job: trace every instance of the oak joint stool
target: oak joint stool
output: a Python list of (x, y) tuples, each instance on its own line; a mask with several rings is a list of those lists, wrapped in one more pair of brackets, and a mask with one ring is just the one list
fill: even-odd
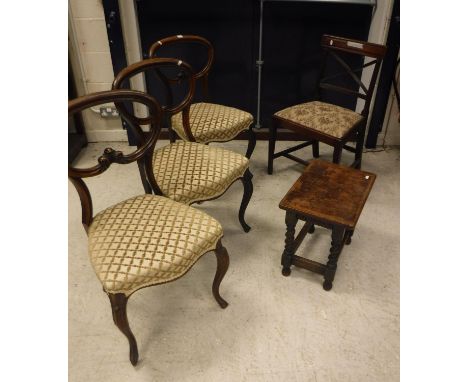
[[(344, 246), (350, 244), (359, 217), (374, 183), (376, 175), (366, 172), (320, 160), (313, 160), (287, 193), (278, 206), (286, 211), (285, 223), (287, 228), (286, 232), (285, 245), (281, 260), (283, 276), (290, 276), (292, 265), (306, 269), (324, 276), (323, 288), (328, 291), (332, 288), (338, 260)], [(327, 264), (325, 265), (309, 259), (294, 255), (307, 234), (315, 231), (315, 224), (332, 230), (331, 246)], [(299, 219), (306, 223), (295, 237), (296, 225)]]

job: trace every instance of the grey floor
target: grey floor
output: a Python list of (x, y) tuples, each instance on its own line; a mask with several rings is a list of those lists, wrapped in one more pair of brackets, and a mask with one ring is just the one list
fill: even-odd
[[(113, 324), (108, 300), (91, 268), (87, 254), (87, 238), (81, 223), (79, 197), (69, 182), (69, 381), (311, 381), (315, 382), (336, 381), (399, 381), (399, 151), (395, 149), (383, 152), (365, 154), (363, 168), (378, 175), (374, 188), (363, 211), (351, 245), (346, 247), (340, 259), (333, 289), (329, 292), (323, 291), (321, 277), (293, 267), (291, 276), (286, 278), (281, 275), (280, 258), (284, 243), (284, 212), (278, 208), (279, 201), (300, 174), (303, 167), (282, 157), (275, 161), (275, 172), (273, 176), (266, 175), (267, 142), (260, 141), (254, 153), (250, 167), (254, 177), (254, 193), (246, 214), (246, 219), (253, 229), (246, 235), (236, 219), (242, 194), (241, 182), (236, 182), (222, 198), (196, 206), (220, 220), (226, 236), (223, 240), (231, 259), (230, 267), (221, 285), (221, 294), (230, 304), (226, 310), (220, 309), (211, 295), (211, 284), (216, 265), (214, 253), (205, 255), (185, 277), (172, 283), (140, 290), (130, 298), (128, 308), (129, 321), (139, 344), (140, 361), (136, 368), (129, 363), (127, 341)], [(115, 165), (103, 175), (89, 182), (96, 212), (128, 197), (143, 193), (136, 165)], [(315, 234), (307, 237), (297, 254), (325, 262), (330, 243), (329, 231), (318, 228)], [(128, 152), (128, 147), (121, 143), (88, 145), (76, 162), (80, 167), (92, 164), (107, 145)], [(245, 152), (246, 141), (223, 144), (236, 151)], [(302, 158), (310, 157), (311, 149), (303, 149)], [(323, 149), (324, 159), (330, 159), (330, 150)], [(346, 155), (343, 161), (352, 161)]]

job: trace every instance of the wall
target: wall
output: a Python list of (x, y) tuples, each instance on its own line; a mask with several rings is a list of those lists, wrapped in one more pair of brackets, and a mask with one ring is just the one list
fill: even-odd
[[(79, 94), (91, 93), (110, 89), (114, 78), (103, 8), (101, 0), (69, 0), (69, 41), (71, 46), (70, 54), (78, 57), (72, 57), (73, 67)], [(83, 115), (88, 142), (126, 140), (126, 133), (122, 128), (120, 119), (102, 119), (98, 113), (88, 110)]]
[[(369, 33), (368, 39), (370, 42), (382, 44), (387, 40), (394, 0), (377, 0), (377, 6), (374, 13)], [(378, 135), (377, 145), (381, 145), (384, 143), (387, 145), (400, 145), (400, 134), (399, 111), (395, 100), (394, 102), (395, 95), (392, 88), (388, 101), (387, 112), (381, 133)], [(362, 78), (363, 82), (367, 85), (370, 81), (370, 71), (364, 71)], [(356, 109), (361, 110), (364, 104), (363, 100), (359, 100)], [(385, 142), (383, 141), (385, 135)], [(373, 104), (372, 100), (371, 109)], [(376, 88), (378, 87), (378, 82)]]

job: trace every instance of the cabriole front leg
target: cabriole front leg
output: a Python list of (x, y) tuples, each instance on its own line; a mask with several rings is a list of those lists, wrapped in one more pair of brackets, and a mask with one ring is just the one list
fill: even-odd
[(256, 145), (256, 135), (254, 131), (253, 130), (253, 125), (249, 127), (248, 134), (249, 138), (248, 142), (248, 146), (246, 154), (246, 157), (250, 159)]
[(245, 232), (249, 232), (251, 228), (245, 221), (245, 212), (251, 198), (253, 191), (253, 187), (252, 180), (253, 176), (248, 168), (241, 179), (244, 187), (244, 192), (242, 200), (239, 211), (239, 220)]
[(139, 356), (138, 352), (137, 343), (135, 338), (129, 326), (126, 309), (127, 305), (128, 298), (125, 294), (121, 293), (114, 294), (108, 293), (111, 305), (113, 318), (115, 324), (119, 329), (127, 338), (129, 343), (130, 349), (130, 361), (134, 366), (137, 364)]
[(212, 292), (215, 299), (217, 301), (221, 308), (225, 309), (229, 304), (220, 296), (219, 292), (219, 288), (220, 284), (224, 277), (228, 269), (229, 265), (229, 257), (226, 248), (222, 244), (220, 239), (215, 250), (217, 261), (217, 268), (212, 287)]

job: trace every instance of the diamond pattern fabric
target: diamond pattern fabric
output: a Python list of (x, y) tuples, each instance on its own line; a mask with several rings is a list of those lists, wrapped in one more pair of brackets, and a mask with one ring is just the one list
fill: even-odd
[(153, 152), (153, 169), (157, 183), (164, 195), (176, 201), (188, 204), (198, 201), (208, 200), (219, 196), (224, 193), (235, 180), (242, 177), (249, 165), (249, 160), (240, 154), (221, 148), (193, 142), (177, 141)]
[[(221, 105), (208, 103), (195, 103), (190, 106), (189, 120), (192, 133), (197, 142), (203, 143), (216, 142), (223, 142), (233, 140), (242, 130), (247, 130), (253, 121), (253, 115), (238, 109)], [(182, 119), (182, 112), (175, 114), (172, 118), (172, 129), (184, 140), (188, 140), (183, 128)]]
[(350, 110), (336, 105), (317, 101), (297, 105), (287, 108), (275, 113), (276, 116), (301, 125), (307, 128), (318, 131), (336, 138), (341, 138), (355, 126), (359, 122), (364, 118), (361, 115)]
[(205, 213), (196, 209), (161, 196), (149, 195), (142, 195), (124, 201), (106, 209), (96, 215), (88, 231), (89, 241), (89, 255), (94, 269), (106, 292), (113, 293), (123, 293), (128, 296), (143, 287), (168, 282), (185, 274), (196, 261), (205, 253), (215, 249), (217, 242), (223, 235), (222, 227), (216, 220)]

